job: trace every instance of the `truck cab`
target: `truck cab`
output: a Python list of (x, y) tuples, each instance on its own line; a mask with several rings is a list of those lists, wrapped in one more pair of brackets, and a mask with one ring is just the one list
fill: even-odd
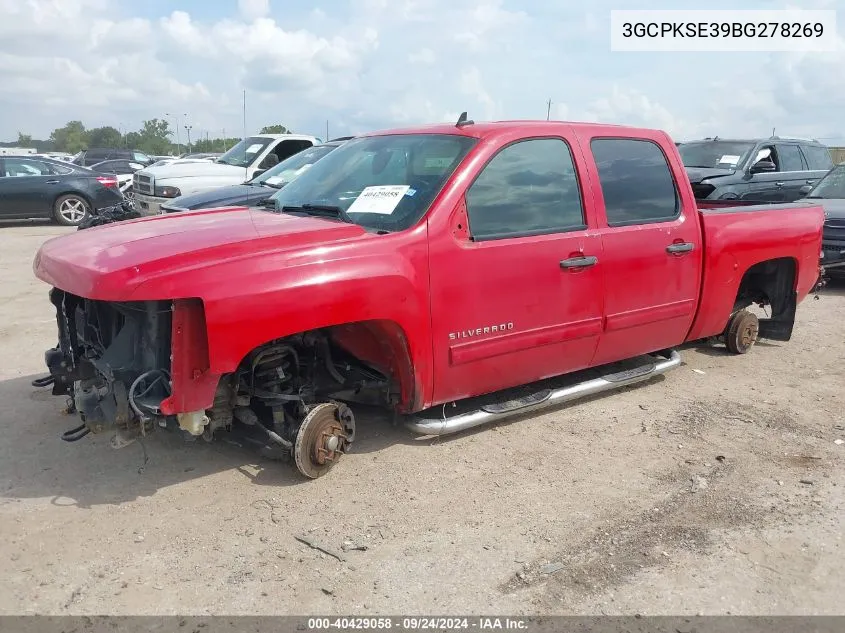
[(242, 140), (222, 155), (213, 160), (194, 161), (180, 161), (169, 164), (150, 167), (135, 173), (133, 180), (133, 191), (139, 211), (145, 215), (156, 215), (161, 213), (161, 206), (177, 197), (203, 192), (219, 187), (244, 183), (289, 157), (320, 142), (317, 137), (294, 134), (258, 134)]

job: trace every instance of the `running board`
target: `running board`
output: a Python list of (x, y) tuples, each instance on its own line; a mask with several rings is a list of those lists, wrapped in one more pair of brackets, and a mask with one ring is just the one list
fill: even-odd
[[(435, 436), (451, 434), (481, 425), (537, 410), (546, 408), (642, 382), (665, 373), (681, 364), (681, 355), (672, 349), (666, 357), (648, 356), (648, 361), (630, 368), (619, 371), (611, 371), (620, 364), (597, 368), (597, 372), (607, 371), (598, 377), (564, 387), (553, 389), (539, 389), (532, 393), (519, 397), (487, 403), (472, 411), (449, 418), (441, 417), (426, 417), (424, 413), (411, 417), (405, 426), (417, 434)], [(424, 412), (429, 414), (441, 411), (441, 406)]]

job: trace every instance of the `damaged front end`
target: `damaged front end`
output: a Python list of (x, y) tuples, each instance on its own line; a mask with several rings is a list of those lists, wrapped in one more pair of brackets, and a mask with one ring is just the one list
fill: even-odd
[(157, 418), (161, 418), (161, 402), (170, 395), (172, 303), (168, 301), (110, 302), (86, 299), (53, 287), (49, 297), (56, 309), (59, 344), (45, 353), (45, 359), (53, 385), (53, 395), (68, 395), (68, 412), (78, 412), (82, 425), (66, 433), (62, 438), (73, 442), (91, 432), (117, 430), (124, 438), (145, 434)]
[(382, 343), (377, 326), (306, 332), (271, 341), (251, 351), (233, 372), (217, 376), (210, 371), (203, 303), (197, 299), (121, 302), (91, 300), (53, 287), (49, 296), (56, 310), (59, 344), (44, 355), (51, 376), (32, 383), (42, 388), (52, 383), (54, 395), (68, 397), (68, 412), (76, 412), (83, 424), (64, 433), (63, 440), (76, 441), (91, 433), (113, 431), (112, 446), (118, 449), (159, 427), (182, 432), (187, 439), (212, 441), (217, 431), (230, 431), (237, 421), (247, 442), (258, 446), (266, 456), (293, 457), (300, 472), (312, 479), (324, 475), (347, 452), (355, 436), (355, 418), (345, 402), (395, 405), (399, 396), (397, 382), (390, 376), (345, 350), (335, 339), (354, 340), (366, 356), (375, 355)]

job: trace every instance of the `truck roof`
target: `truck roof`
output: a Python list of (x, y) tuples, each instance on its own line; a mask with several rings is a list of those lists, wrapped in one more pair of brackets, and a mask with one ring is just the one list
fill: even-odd
[(534, 120), (507, 120), (483, 122), (475, 122), (457, 126), (451, 123), (442, 123), (374, 131), (361, 136), (371, 136), (397, 134), (456, 134), (478, 138), (482, 138), (494, 134), (499, 134), (503, 132), (536, 128), (547, 131), (557, 126), (578, 129), (582, 131), (623, 131), (627, 133), (658, 132), (663, 131), (652, 128), (643, 128), (613, 124), (585, 122)]

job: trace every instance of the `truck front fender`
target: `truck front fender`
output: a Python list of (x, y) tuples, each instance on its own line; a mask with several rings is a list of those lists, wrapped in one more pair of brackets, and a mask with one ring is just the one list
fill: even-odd
[[(218, 264), (215, 269), (219, 284), (197, 289), (202, 305), (202, 321), (206, 334), (207, 354), (198, 354), (206, 368), (180, 372), (186, 383), (178, 385), (174, 374), (174, 410), (188, 411), (211, 407), (218, 378), (234, 371), (251, 351), (268, 342), (303, 332), (329, 328), (335, 342), (395, 379), (401, 390), (399, 410), (412, 411), (422, 408), (429, 395), (431, 380), (431, 339), (428, 303), (427, 262), (424, 249), (411, 249), (411, 252), (376, 253), (323, 261), (310, 261), (281, 268), (270, 267), (261, 259), (240, 260)], [(185, 333), (184, 320), (174, 318), (174, 366), (178, 362), (175, 353), (181, 334), (176, 331), (177, 320)], [(197, 352), (196, 337), (187, 348)]]

